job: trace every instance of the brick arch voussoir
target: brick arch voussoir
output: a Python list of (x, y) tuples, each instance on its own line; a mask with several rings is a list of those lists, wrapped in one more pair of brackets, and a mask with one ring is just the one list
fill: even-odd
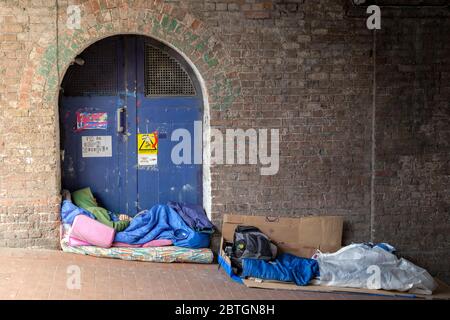
[[(87, 21), (81, 24), (81, 29), (73, 30), (66, 28), (61, 28), (58, 38), (58, 48), (55, 40), (47, 36), (43, 36), (32, 50), (22, 78), (20, 89), (20, 103), (31, 104), (36, 107), (44, 105), (53, 104), (57, 101), (58, 88), (63, 77), (72, 60), (86, 48), (95, 42), (107, 37), (120, 34), (138, 34), (148, 36), (167, 44), (173, 47), (189, 59), (198, 70), (205, 83), (210, 107), (214, 110), (227, 110), (240, 95), (240, 82), (238, 78), (238, 72), (232, 63), (228, 52), (219, 39), (207, 29), (202, 22), (190, 14), (158, 1), (134, 1), (137, 5), (132, 7), (126, 3), (113, 8), (95, 6), (96, 1), (89, 1), (82, 5), (83, 18)], [(58, 20), (63, 22), (67, 17), (66, 11), (61, 11)]]

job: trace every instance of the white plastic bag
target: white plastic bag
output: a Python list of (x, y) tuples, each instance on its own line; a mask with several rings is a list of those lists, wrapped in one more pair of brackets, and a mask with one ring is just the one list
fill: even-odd
[(334, 253), (324, 253), (318, 252), (315, 256), (319, 264), (320, 278), (314, 281), (315, 284), (329, 286), (392, 290), (415, 293), (430, 294), (435, 290), (437, 286), (433, 278), (426, 270), (415, 265), (409, 261), (403, 258), (399, 259), (393, 254), (379, 247), (372, 247), (362, 244), (353, 244), (342, 248), (338, 251)]

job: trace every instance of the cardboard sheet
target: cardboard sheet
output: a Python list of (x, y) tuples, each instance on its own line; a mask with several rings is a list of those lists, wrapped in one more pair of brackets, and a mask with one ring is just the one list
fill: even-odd
[(338, 216), (320, 216), (297, 218), (279, 218), (259, 216), (225, 215), (223, 220), (222, 235), (225, 240), (232, 242), (235, 229), (237, 225), (248, 225), (257, 227), (271, 239), (278, 247), (281, 251), (291, 253), (298, 256), (310, 258), (315, 252), (318, 249), (325, 252), (333, 252), (339, 250), (341, 246), (343, 223), (343, 218)]
[(418, 294), (414, 294), (405, 292), (381, 290), (375, 290), (356, 288), (336, 287), (312, 285), (302, 286), (298, 286), (292, 283), (273, 281), (262, 281), (255, 279), (244, 279), (243, 281), (246, 287), (285, 290), (292, 290), (316, 292), (330, 292), (351, 293), (375, 295), (408, 298), (435, 299), (446, 300), (450, 300), (450, 287), (446, 284), (438, 279), (435, 279), (439, 286), (432, 295)]

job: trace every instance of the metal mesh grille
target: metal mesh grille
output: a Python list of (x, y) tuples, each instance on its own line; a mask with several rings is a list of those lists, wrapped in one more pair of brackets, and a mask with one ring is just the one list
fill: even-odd
[(64, 95), (69, 96), (83, 96), (90, 95), (105, 96), (116, 95), (118, 91), (118, 77), (117, 54), (117, 41), (114, 39), (106, 39), (94, 44), (85, 50), (80, 56), (85, 62), (82, 66), (75, 64), (69, 67), (63, 82), (62, 86), (64, 90)]
[(161, 50), (150, 45), (145, 45), (145, 92), (146, 96), (159, 95), (184, 96), (191, 96), (196, 94), (194, 86), (190, 77), (178, 61)]

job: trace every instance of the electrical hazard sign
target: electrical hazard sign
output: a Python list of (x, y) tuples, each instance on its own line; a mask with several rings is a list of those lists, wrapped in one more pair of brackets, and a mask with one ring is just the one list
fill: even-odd
[(154, 133), (138, 134), (137, 137), (138, 159), (138, 166), (149, 166), (157, 164), (158, 148), (158, 136), (157, 132), (152, 132)]

